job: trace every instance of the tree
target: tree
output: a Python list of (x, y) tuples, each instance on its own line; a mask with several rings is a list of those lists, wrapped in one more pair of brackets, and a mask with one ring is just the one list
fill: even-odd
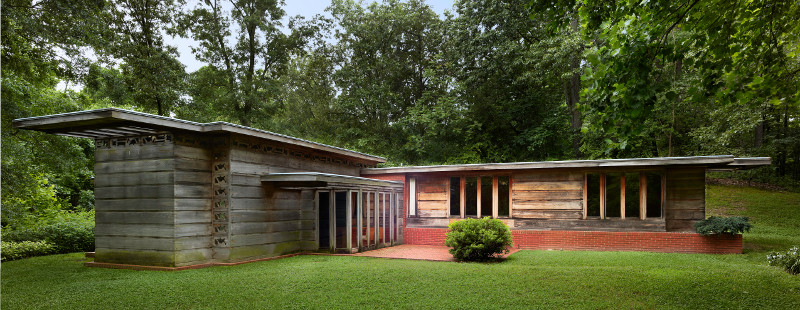
[(495, 162), (540, 160), (565, 157), (573, 139), (564, 139), (563, 132), (570, 132), (570, 111), (564, 103), (564, 76), (570, 74), (569, 60), (575, 45), (575, 40), (567, 40), (567, 44), (560, 43), (553, 33), (549, 32), (547, 19), (530, 19), (530, 12), (524, 5), (502, 1), (460, 1), (455, 4), (458, 15), (451, 19), (447, 33), (452, 37), (448, 55), (455, 64), (454, 76), (463, 91), (458, 96), (468, 105), (467, 117), (473, 122), (470, 140), (478, 151), (478, 161)]
[[(424, 124), (412, 120), (409, 111), (426, 109), (437, 103), (446, 84), (435, 82), (428, 73), (440, 62), (441, 45), (445, 38), (441, 22), (435, 12), (422, 1), (372, 3), (366, 8), (352, 1), (334, 1), (328, 9), (342, 30), (337, 30), (336, 54), (338, 70), (333, 75), (335, 84), (340, 93), (333, 103), (342, 125), (337, 133), (339, 141), (350, 147), (364, 151), (388, 156), (398, 162), (422, 162), (426, 154), (418, 151), (436, 146), (440, 141), (425, 141), (432, 146), (422, 146), (409, 140), (410, 136), (420, 135), (425, 132)], [(442, 160), (442, 158), (427, 158), (427, 160)]]
[[(179, 102), (184, 87), (185, 73), (184, 66), (178, 61), (176, 48), (165, 44), (162, 34), (172, 28), (174, 11), (178, 10), (174, 0), (115, 0), (110, 2), (107, 18), (109, 27), (108, 31), (109, 41), (98, 49), (121, 62), (120, 67), (122, 80), (128, 91), (128, 95), (139, 109), (146, 111), (153, 111), (160, 115), (166, 116)], [(115, 87), (112, 85), (104, 87)]]
[[(233, 0), (224, 4), (218, 0), (205, 0), (192, 10), (181, 15), (178, 32), (185, 36), (190, 36), (201, 44), (194, 51), (198, 59), (207, 63), (207, 69), (198, 71), (192, 78), (195, 84), (190, 92), (194, 102), (186, 110), (211, 110), (227, 119), (234, 120), (246, 126), (250, 126), (257, 121), (267, 121), (276, 113), (278, 106), (276, 99), (280, 92), (277, 81), (286, 71), (287, 64), (292, 57), (301, 53), (308, 37), (314, 34), (319, 26), (316, 20), (307, 21), (301, 18), (291, 19), (288, 26), (290, 34), (283, 33), (281, 20), (286, 13), (280, 7), (284, 1), (258, 0)], [(226, 12), (226, 6), (232, 10)]]
[[(2, 226), (12, 228), (26, 225), (36, 216), (50, 214), (64, 208), (70, 208), (79, 204), (82, 196), (90, 195), (91, 186), (88, 182), (92, 175), (91, 167), (93, 148), (91, 141), (53, 136), (41, 133), (14, 129), (11, 120), (19, 118), (79, 110), (85, 103), (85, 99), (73, 93), (55, 90), (57, 83), (62, 80), (77, 81), (83, 73), (83, 65), (88, 62), (81, 54), (81, 50), (99, 41), (98, 30), (101, 24), (97, 17), (105, 8), (102, 2), (90, 1), (38, 1), (2, 1), (2, 8), (2, 89), (2, 116), (0, 134), (2, 138)], [(61, 156), (53, 156), (54, 149), (59, 151)]]

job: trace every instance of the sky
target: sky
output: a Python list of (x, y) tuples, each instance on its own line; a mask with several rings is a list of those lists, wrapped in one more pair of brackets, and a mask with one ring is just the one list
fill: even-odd
[[(285, 0), (286, 4), (284, 7), (287, 16), (292, 16), (301, 15), (309, 18), (317, 14), (322, 14), (330, 17), (329, 13), (325, 12), (325, 8), (329, 6), (330, 1), (322, 0)], [(194, 40), (186, 38), (175, 38), (167, 36), (165, 38), (168, 45), (176, 46), (180, 55), (179, 59), (186, 67), (186, 72), (194, 72), (205, 64), (196, 59), (192, 53), (191, 46), (197, 45)], [(452, 10), (453, 0), (427, 0), (427, 2), (437, 14), (442, 15), (445, 10)], [(374, 1), (366, 0), (365, 3), (370, 3)]]

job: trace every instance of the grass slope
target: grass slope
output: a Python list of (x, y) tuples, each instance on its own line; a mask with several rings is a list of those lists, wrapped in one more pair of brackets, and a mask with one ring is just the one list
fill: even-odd
[(481, 264), (395, 260), (360, 257), (325, 256), (305, 256), (233, 266), (174, 272), (150, 272), (88, 268), (82, 267), (83, 257), (79, 254), (55, 255), (2, 263), (2, 309), (54, 308), (181, 308), (481, 308), (773, 308), (800, 309), (800, 278), (766, 265), (764, 256), (770, 248), (783, 249), (800, 242), (797, 214), (800, 197), (789, 194), (748, 189), (711, 186), (708, 199), (710, 214), (741, 214), (751, 217), (756, 227), (752, 234), (744, 235), (749, 251), (746, 255), (719, 255), (569, 251), (519, 251), (503, 263)]

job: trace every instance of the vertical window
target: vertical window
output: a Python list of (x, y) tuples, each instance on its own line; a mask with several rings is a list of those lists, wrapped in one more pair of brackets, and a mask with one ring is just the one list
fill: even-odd
[(509, 217), (510, 199), (510, 176), (502, 176), (498, 178), (498, 217)]
[(477, 216), (477, 185), (478, 179), (475, 177), (467, 177), (465, 185), (465, 216)]
[(640, 185), (640, 173), (625, 173), (625, 218), (636, 218), (640, 217)]
[(460, 192), (461, 194), (460, 177), (450, 177), (450, 216), (460, 216), (460, 208), (461, 204), (460, 197), (461, 197)]
[(661, 212), (662, 208), (662, 186), (661, 182), (662, 178), (660, 173), (652, 173), (648, 172), (646, 175), (647, 188), (646, 189), (646, 216), (649, 218), (658, 217), (662, 216)]
[(600, 184), (600, 174), (588, 174), (586, 186), (587, 196), (586, 217), (600, 217), (600, 203), (601, 197), (600, 193), (601, 189)]
[(621, 217), (621, 178), (619, 173), (610, 173), (606, 175), (606, 201), (605, 205), (606, 209), (605, 216), (608, 218), (617, 218)]
[(485, 177), (480, 177), (481, 187), (481, 212), (480, 216), (484, 217), (488, 216), (491, 217), (493, 212), (493, 197), (492, 192), (493, 190), (492, 177), (483, 176)]

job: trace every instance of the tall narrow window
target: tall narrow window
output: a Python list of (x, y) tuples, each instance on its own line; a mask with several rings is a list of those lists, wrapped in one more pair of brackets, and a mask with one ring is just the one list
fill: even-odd
[(475, 177), (467, 177), (465, 184), (465, 216), (477, 216), (477, 185), (478, 179)]
[(640, 173), (625, 173), (625, 214), (626, 218), (636, 218), (640, 217), (640, 198)]
[(600, 174), (587, 174), (587, 186), (586, 190), (587, 192), (587, 196), (586, 217), (600, 217), (600, 203), (601, 197), (600, 193), (601, 189), (600, 184)]
[(656, 173), (648, 172), (646, 175), (646, 200), (647, 204), (646, 209), (646, 215), (648, 218), (661, 217), (662, 203), (662, 179), (660, 173)]
[(509, 195), (510, 189), (510, 176), (502, 176), (498, 178), (498, 217), (509, 217), (510, 199)]
[(460, 216), (460, 204), (461, 206), (460, 197), (461, 197), (460, 192), (461, 191), (460, 184), (460, 177), (450, 177), (450, 216)]
[(621, 178), (619, 173), (607, 173), (606, 176), (606, 205), (606, 214), (605, 214), (607, 218), (619, 218), (621, 215)]
[(493, 198), (492, 191), (493, 187), (492, 182), (492, 177), (480, 177), (481, 187), (481, 217), (492, 216), (493, 210), (493, 204), (492, 202)]

